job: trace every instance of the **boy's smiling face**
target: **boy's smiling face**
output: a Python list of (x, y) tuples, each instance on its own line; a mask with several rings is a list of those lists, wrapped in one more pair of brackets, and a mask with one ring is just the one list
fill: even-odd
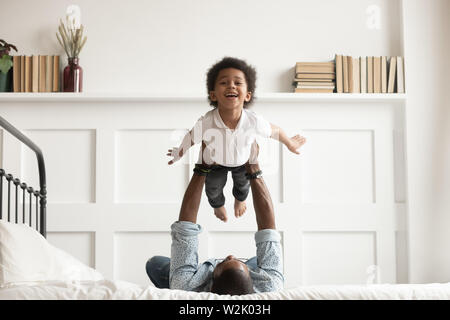
[(252, 93), (247, 91), (247, 84), (244, 73), (241, 70), (233, 68), (227, 68), (220, 71), (217, 77), (214, 90), (210, 92), (210, 97), (212, 101), (218, 101), (218, 109), (228, 109), (243, 108), (245, 102), (250, 101)]

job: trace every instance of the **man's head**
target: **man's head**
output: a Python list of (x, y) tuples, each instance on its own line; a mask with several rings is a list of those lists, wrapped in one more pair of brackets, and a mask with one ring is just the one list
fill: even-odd
[[(236, 104), (242, 104), (245, 109), (253, 102), (256, 85), (256, 70), (244, 61), (240, 59), (229, 57), (224, 57), (223, 59), (212, 66), (207, 73), (207, 86), (208, 98), (211, 106), (218, 107), (220, 102), (221, 105)], [(238, 94), (235, 98), (229, 96), (227, 97), (228, 94)]]
[(241, 261), (230, 255), (225, 260), (218, 264), (214, 270), (213, 277), (213, 282), (211, 292), (219, 294), (241, 295), (246, 294), (253, 293), (253, 283), (246, 265)]

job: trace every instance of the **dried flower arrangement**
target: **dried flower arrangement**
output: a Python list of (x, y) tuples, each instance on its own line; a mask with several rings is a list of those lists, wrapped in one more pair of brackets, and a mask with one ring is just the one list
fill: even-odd
[(56, 33), (57, 38), (59, 42), (64, 49), (69, 59), (70, 58), (78, 58), (80, 52), (87, 40), (87, 36), (83, 37), (83, 30), (84, 28), (82, 24), (78, 29), (73, 20), (71, 20), (68, 16), (66, 17), (67, 27), (63, 22), (61, 18), (60, 23), (58, 28), (60, 36)]

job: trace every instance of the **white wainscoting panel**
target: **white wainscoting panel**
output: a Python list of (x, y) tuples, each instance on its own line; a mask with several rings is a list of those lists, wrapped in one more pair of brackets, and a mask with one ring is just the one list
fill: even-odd
[[(48, 189), (48, 203), (91, 203), (95, 202), (95, 185), (96, 143), (95, 130), (76, 130), (64, 129), (56, 130), (25, 130), (24, 133), (42, 149), (46, 166), (46, 173)], [(28, 147), (22, 146), (22, 166), (21, 170), (24, 181), (26, 181), (37, 186), (39, 181), (37, 173), (37, 166), (36, 155)]]
[(116, 132), (116, 194), (116, 201), (122, 203), (161, 202), (165, 203), (170, 202), (177, 202), (183, 195), (185, 190), (185, 186), (189, 178), (188, 166), (184, 165), (179, 165), (167, 166), (168, 158), (167, 151), (171, 145), (171, 135), (174, 129), (170, 130), (123, 130)]
[[(209, 108), (204, 97), (174, 97), (63, 95), (38, 95), (30, 97), (20, 94), (0, 99), (0, 113), (10, 122), (24, 132), (41, 147), (46, 161), (48, 198), (47, 221), (49, 240), (111, 279), (120, 279), (146, 285), (150, 283), (145, 272), (145, 263), (153, 255), (170, 255), (170, 225), (178, 219), (181, 203), (200, 149), (197, 144), (176, 165), (168, 166), (167, 150), (178, 145), (184, 134)], [(284, 130), (289, 137), (301, 133), (308, 141), (300, 150), (300, 155), (294, 154), (275, 140), (261, 142), (260, 163), (274, 206), (277, 230), (282, 234), (285, 287), (309, 284), (363, 284), (367, 282), (394, 283), (407, 279), (407, 260), (406, 225), (407, 205), (404, 168), (404, 99), (396, 95), (317, 95), (284, 94), (258, 98), (253, 110)], [(229, 220), (226, 224), (216, 218), (203, 191), (197, 222), (204, 228), (199, 238), (199, 260), (224, 257), (230, 254), (250, 258), (256, 254), (254, 235), (257, 228), (251, 192), (246, 202), (248, 211), (240, 218), (234, 218), (231, 173), (224, 191)], [(8, 134), (2, 133), (2, 163), (9, 172), (38, 188), (36, 157)]]
[(406, 169), (404, 164), (406, 163), (406, 158), (405, 160), (406, 153), (404, 141), (404, 136), (403, 131), (397, 130), (393, 130), (394, 152), (394, 167), (395, 189), (395, 199), (396, 203), (406, 203), (406, 184), (401, 182), (406, 181)]
[(301, 198), (303, 203), (307, 204), (316, 203), (341, 203), (374, 203), (374, 187), (373, 138), (373, 132), (368, 130), (309, 130), (303, 132), (308, 140), (303, 149), (302, 174)]
[(47, 238), (50, 243), (56, 247), (65, 251), (69, 253), (82, 262), (87, 265), (91, 267), (95, 267), (95, 234), (92, 232), (47, 232)]
[(116, 232), (114, 235), (114, 278), (142, 284), (146, 284), (150, 283), (145, 270), (145, 265), (148, 259), (155, 255), (170, 256), (170, 251), (171, 241), (170, 232)]
[(365, 283), (369, 280), (370, 268), (377, 265), (375, 233), (371, 232), (307, 232), (303, 233), (303, 245), (302, 252), (304, 285), (335, 284), (358, 284)]

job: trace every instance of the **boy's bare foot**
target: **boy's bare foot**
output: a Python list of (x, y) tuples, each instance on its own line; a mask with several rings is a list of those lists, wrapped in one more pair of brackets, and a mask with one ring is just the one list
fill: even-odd
[(224, 222), (227, 222), (227, 215), (226, 210), (224, 206), (223, 206), (219, 208), (214, 208), (214, 213), (216, 216), (218, 218)]
[(236, 199), (235, 198), (234, 211), (235, 209), (235, 214), (236, 218), (238, 218), (242, 216), (246, 210), (246, 205), (245, 201), (240, 201)]

